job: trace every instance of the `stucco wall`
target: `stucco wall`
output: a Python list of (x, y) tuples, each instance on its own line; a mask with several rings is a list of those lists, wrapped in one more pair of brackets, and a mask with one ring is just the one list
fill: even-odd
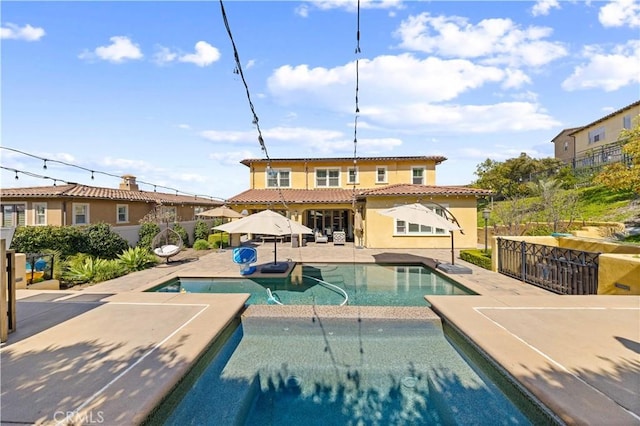
[(640, 255), (618, 254), (604, 254), (599, 257), (598, 294), (607, 295), (640, 295)]
[[(451, 234), (432, 236), (394, 236), (395, 222), (393, 218), (379, 214), (378, 211), (395, 206), (416, 202), (415, 198), (410, 200), (405, 197), (395, 197), (391, 198), (367, 198), (364, 239), (366, 248), (451, 248)], [(446, 207), (457, 219), (463, 229), (464, 235), (459, 230), (453, 233), (455, 249), (472, 248), (477, 247), (476, 206), (476, 201), (475, 197), (460, 198), (456, 197), (439, 197), (432, 200)], [(429, 200), (421, 200), (421, 202), (428, 205)]]
[[(629, 115), (631, 116), (632, 124), (633, 125), (633, 119), (640, 114), (640, 105), (638, 105), (623, 111), (615, 115), (604, 120), (582, 129), (574, 133), (576, 150), (576, 155), (578, 155), (586, 150), (598, 148), (611, 143), (618, 141), (620, 132), (623, 128), (623, 117)], [(604, 127), (605, 131), (605, 138), (595, 143), (589, 144), (589, 140), (588, 135), (590, 131), (600, 128), (600, 127)]]

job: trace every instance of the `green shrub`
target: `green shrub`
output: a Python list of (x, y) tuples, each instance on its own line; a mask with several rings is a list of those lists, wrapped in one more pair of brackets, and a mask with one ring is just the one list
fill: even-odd
[(90, 225), (84, 229), (87, 239), (87, 253), (97, 258), (106, 259), (114, 259), (125, 250), (129, 248), (128, 242), (118, 234), (114, 232), (108, 224), (104, 223), (99, 223), (97, 224)]
[(36, 253), (43, 252), (47, 250), (57, 250), (63, 257), (87, 251), (88, 246), (86, 235), (80, 227), (64, 226), (28, 226), (17, 228), (11, 246), (11, 248), (20, 253)]
[(477, 249), (473, 249), (469, 250), (460, 250), (460, 258), (468, 262), (489, 270), (493, 269), (492, 268), (492, 260), (491, 249), (484, 253), (484, 250)]
[(208, 237), (210, 233), (210, 228), (208, 224), (204, 221), (202, 220), (198, 220), (195, 225), (194, 232), (194, 249), (195, 247), (195, 242), (198, 240), (207, 240)]
[(150, 250), (153, 239), (160, 231), (160, 228), (158, 224), (153, 222), (143, 222), (139, 230), (137, 247), (141, 247), (146, 248)]
[(210, 249), (210, 245), (209, 244), (206, 240), (202, 239), (199, 239), (194, 242), (193, 247), (196, 250), (206, 250)]
[(177, 223), (174, 223), (173, 229), (181, 238), (185, 247), (192, 247), (189, 243), (189, 238), (188, 234), (186, 230), (181, 224), (176, 222)]
[(119, 277), (126, 274), (124, 266), (117, 260), (111, 260), (96, 258), (86, 254), (80, 254), (75, 256), (70, 257), (66, 264), (65, 270), (62, 275), (64, 281), (75, 283), (95, 283)]
[(208, 240), (209, 244), (211, 248), (219, 248), (221, 244), (228, 245), (228, 242), (229, 234), (225, 233), (221, 233), (220, 232), (209, 235)]
[(118, 255), (118, 259), (128, 273), (129, 272), (138, 271), (146, 269), (158, 263), (158, 258), (146, 248), (138, 246), (134, 248), (129, 248)]

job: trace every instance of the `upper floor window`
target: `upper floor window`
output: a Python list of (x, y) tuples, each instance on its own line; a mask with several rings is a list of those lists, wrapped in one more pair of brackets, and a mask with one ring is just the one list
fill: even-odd
[(38, 203), (33, 203), (34, 220), (34, 225), (46, 225), (47, 223), (46, 215), (47, 207), (47, 202), (40, 202)]
[(89, 224), (89, 204), (79, 203), (73, 203), (72, 210), (73, 214), (72, 221), (73, 225), (84, 225)]
[(121, 204), (117, 205), (117, 223), (127, 223), (129, 222), (128, 213), (128, 205), (119, 205)]
[(267, 169), (267, 187), (271, 188), (276, 187), (290, 187), (291, 183), (290, 182), (290, 170), (276, 169)]
[(568, 142), (565, 141), (564, 144), (564, 151), (567, 151), (568, 150), (568, 146), (569, 146)]
[(623, 128), (626, 129), (631, 129), (631, 115), (627, 115), (623, 117)]
[(424, 185), (424, 181), (425, 169), (422, 167), (415, 167), (413, 168), (412, 169), (412, 182), (413, 184), (417, 184)]
[(348, 170), (348, 183), (351, 184), (355, 184), (359, 183), (358, 174), (358, 168), (356, 167), (350, 167)]
[(316, 187), (340, 187), (340, 169), (316, 169)]
[(26, 225), (25, 214), (25, 204), (2, 204), (2, 227), (11, 227), (24, 226)]
[(380, 166), (376, 167), (376, 183), (387, 183), (387, 167), (383, 166)]
[(588, 143), (591, 144), (603, 141), (605, 138), (605, 131), (604, 127), (599, 127), (599, 128), (589, 131), (588, 136), (589, 140)]

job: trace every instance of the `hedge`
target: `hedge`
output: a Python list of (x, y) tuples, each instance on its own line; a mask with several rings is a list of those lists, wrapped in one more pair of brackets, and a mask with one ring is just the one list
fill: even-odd
[(489, 270), (493, 269), (492, 268), (492, 258), (491, 249), (484, 253), (484, 250), (476, 249), (472, 249), (468, 250), (460, 250), (460, 258), (468, 262)]

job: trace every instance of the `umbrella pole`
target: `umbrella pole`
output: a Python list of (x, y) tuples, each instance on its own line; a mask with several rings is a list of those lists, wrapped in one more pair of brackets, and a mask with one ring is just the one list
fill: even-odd
[(451, 239), (451, 264), (454, 265), (454, 236), (453, 231), (450, 231)]
[(274, 265), (277, 264), (277, 238), (278, 237), (274, 236)]

